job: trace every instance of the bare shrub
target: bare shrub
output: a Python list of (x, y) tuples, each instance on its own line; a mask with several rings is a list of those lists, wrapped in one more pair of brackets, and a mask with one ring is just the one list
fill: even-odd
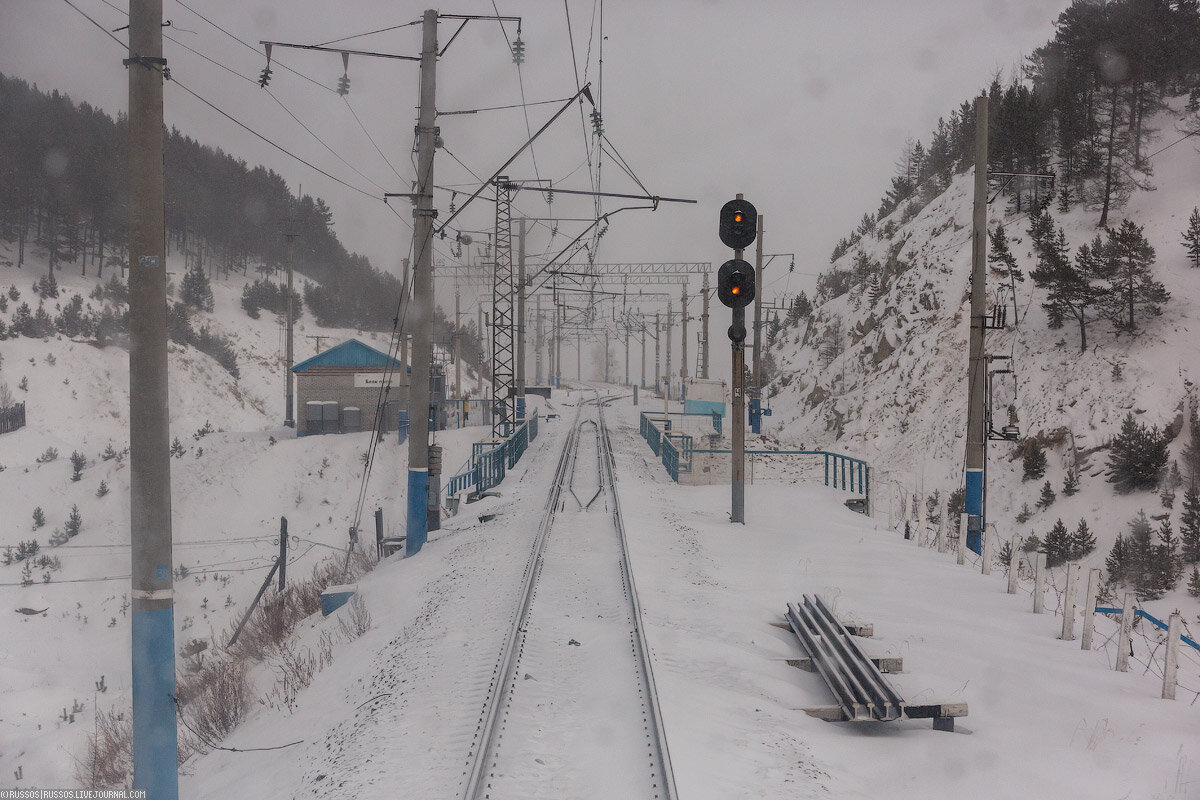
[(292, 632), (298, 619), (306, 615), (299, 612), (297, 593), (295, 589), (289, 589), (264, 601), (251, 617), (244, 627), (236, 645), (240, 654), (258, 660), (262, 660), (271, 655)]
[(121, 789), (132, 785), (133, 771), (132, 748), (132, 717), (128, 711), (104, 710), (97, 709), (95, 731), (88, 735), (86, 752), (83, 760), (76, 760), (76, 780), (80, 786), (95, 789)]
[(247, 716), (252, 706), (249, 683), (246, 678), (246, 665), (244, 660), (212, 659), (197, 676), (184, 682), (178, 692), (181, 713), (188, 727), (200, 741), (198, 749), (203, 752), (205, 747), (217, 743), (226, 736)]
[(348, 640), (353, 640), (363, 635), (371, 628), (372, 620), (370, 613), (361, 595), (356, 592), (339, 613), (339, 628)]
[(273, 708), (286, 708), (290, 711), (294, 710), (297, 697), (302, 690), (311, 684), (313, 677), (333, 660), (333, 639), (328, 633), (322, 633), (316, 650), (306, 648), (302, 651), (295, 648), (289, 643), (285, 643), (280, 646), (272, 667), (278, 677), (268, 697), (268, 704)]

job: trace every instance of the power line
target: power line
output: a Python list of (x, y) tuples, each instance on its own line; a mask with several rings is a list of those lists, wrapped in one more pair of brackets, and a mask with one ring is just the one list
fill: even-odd
[[(176, 86), (216, 112), (275, 149), (341, 185), (371, 199), (380, 200), (384, 198), (372, 194), (341, 179), (292, 152), (250, 127), (185, 85), (173, 76), (167, 82)], [(70, 6), (117, 43), (123, 49), (127, 51), (128, 47), (95, 20), (84, 12), (70, 0), (63, 0)], [(163, 71), (157, 65), (153, 68)]]
[[(174, 0), (180, 5), (222, 33), (231, 38), (256, 54), (262, 54), (258, 48), (246, 42), (192, 8), (182, 0)], [(277, 66), (329, 92), (335, 92), (335, 90), (304, 74), (278, 61), (273, 61)]]

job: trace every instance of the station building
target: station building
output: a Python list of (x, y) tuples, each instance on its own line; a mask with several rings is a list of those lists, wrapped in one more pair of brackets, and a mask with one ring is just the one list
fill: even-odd
[(401, 412), (407, 405), (410, 372), (398, 359), (354, 339), (349, 339), (294, 366), (296, 407), (296, 429), (299, 436), (329, 433), (345, 433), (371, 429), (381, 398), (380, 388), (386, 380), (390, 385), (384, 396), (382, 423), (383, 432), (396, 431)]

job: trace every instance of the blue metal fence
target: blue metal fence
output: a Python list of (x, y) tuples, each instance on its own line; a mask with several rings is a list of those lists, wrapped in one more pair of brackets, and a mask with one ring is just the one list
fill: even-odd
[[(686, 434), (671, 432), (669, 417), (641, 413), (640, 418), (640, 432), (653, 451), (662, 461), (672, 479), (678, 482), (680, 473), (691, 473), (694, 454), (732, 454), (730, 449), (697, 449), (693, 447), (693, 437)], [(824, 485), (851, 492), (857, 492), (863, 495), (863, 513), (870, 513), (870, 465), (864, 460), (838, 453), (820, 450), (762, 450), (752, 449), (744, 451), (748, 455), (790, 456), (802, 457), (819, 456), (824, 460)], [(665, 423), (664, 430), (659, 430), (658, 423)]]
[[(1135, 609), (1134, 616), (1145, 618), (1157, 627), (1163, 630), (1169, 630), (1168, 624), (1158, 619), (1141, 609)], [(1120, 615), (1124, 612), (1121, 608), (1105, 607), (1097, 606), (1094, 612), (1099, 613)], [(1190, 646), (1200, 652), (1200, 644), (1186, 636), (1181, 634), (1180, 641)]]
[(484, 491), (497, 485), (503, 480), (507, 471), (515, 465), (538, 434), (539, 417), (536, 409), (532, 416), (514, 427), (510, 435), (504, 438), (477, 442), (472, 445), (472, 457), (459, 471), (445, 483), (445, 493), (455, 494), (473, 487), (475, 491)]

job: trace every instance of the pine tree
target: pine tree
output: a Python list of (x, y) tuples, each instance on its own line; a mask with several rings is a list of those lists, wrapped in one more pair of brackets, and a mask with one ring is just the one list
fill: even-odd
[(1080, 519), (1079, 525), (1070, 535), (1068, 551), (1068, 560), (1074, 561), (1084, 558), (1096, 549), (1096, 540), (1084, 519)]
[(1186, 563), (1195, 563), (1200, 562), (1200, 494), (1194, 484), (1185, 492), (1182, 507), (1182, 514), (1180, 523), (1181, 557)]
[(1015, 519), (1019, 524), (1023, 524), (1029, 520), (1033, 516), (1033, 512), (1029, 507), (1027, 502), (1023, 504), (1022, 509), (1016, 514)]
[(104, 497), (109, 493), (109, 489), (107, 485), (106, 481), (102, 480), (100, 483), (96, 493), (96, 497)]
[(1006, 232), (1001, 222), (991, 233), (989, 237), (990, 241), (987, 254), (987, 258), (993, 273), (1009, 284), (1013, 293), (1015, 319), (1016, 283), (1025, 281), (1025, 276), (1018, 266), (1017, 262), (1008, 245)]
[(68, 538), (72, 538), (80, 532), (82, 525), (82, 518), (77, 505), (73, 505), (67, 521), (64, 526), (64, 531)]
[(187, 271), (182, 281), (181, 300), (187, 305), (200, 310), (213, 311), (214, 301), (210, 282), (201, 265), (198, 261)]
[(1039, 442), (1035, 439), (1029, 439), (1023, 458), (1023, 480), (1039, 479), (1044, 476), (1047, 464), (1047, 457)]
[(1140, 510), (1138, 514), (1130, 523), (1130, 532), (1127, 541), (1127, 566), (1125, 583), (1133, 588), (1139, 599), (1155, 599), (1161, 595), (1160, 579), (1157, 567), (1159, 552), (1153, 541), (1153, 529), (1144, 512)]
[(1133, 414), (1129, 412), (1122, 425), (1121, 431), (1111, 444), (1108, 465), (1110, 472), (1109, 481), (1115, 484), (1116, 492), (1123, 494), (1138, 490), (1152, 490), (1157, 486), (1168, 459), (1167, 443), (1166, 438), (1156, 426), (1149, 428), (1135, 421)]
[(44, 513), (40, 506), (35, 508), (32, 514), (33, 520), (33, 529), (36, 530), (41, 527), (44, 526), (46, 521)]
[(1060, 518), (1046, 535), (1040, 550), (1047, 555), (1047, 566), (1055, 567), (1069, 560), (1070, 554), (1070, 536), (1064, 523)]
[(1129, 573), (1129, 563), (1127, 542), (1123, 535), (1118, 534), (1108, 556), (1105, 561), (1105, 567), (1108, 573), (1108, 582), (1113, 583), (1124, 583)]
[(1187, 590), (1190, 596), (1200, 598), (1200, 568), (1193, 566), (1190, 578), (1187, 586)]
[(1200, 207), (1194, 208), (1189, 219), (1189, 223), (1188, 228), (1183, 237), (1183, 244), (1185, 247), (1193, 268), (1200, 268)]
[(1156, 257), (1154, 249), (1145, 239), (1143, 228), (1125, 219), (1118, 230), (1108, 232), (1108, 238), (1099, 254), (1103, 266), (1100, 272), (1107, 278), (1102, 301), (1107, 315), (1119, 332), (1137, 333), (1135, 310), (1140, 306), (1151, 315), (1161, 314), (1161, 306), (1171, 298), (1163, 283), (1154, 280), (1151, 269)]
[(77, 482), (81, 479), (82, 471), (86, 465), (86, 459), (84, 455), (78, 451), (73, 451), (70, 458), (73, 469), (72, 481)]
[(1160, 577), (1160, 582), (1166, 590), (1173, 589), (1183, 572), (1182, 564), (1179, 554), (1179, 538), (1175, 534), (1169, 519), (1163, 519), (1158, 532), (1161, 544), (1157, 549), (1158, 559), (1154, 569)]
[(1068, 469), (1064, 478), (1064, 482), (1062, 490), (1062, 495), (1070, 497), (1078, 492), (1079, 483), (1078, 470), (1074, 467)]
[(1041, 494), (1037, 503), (1038, 508), (1045, 509), (1052, 505), (1056, 498), (1056, 494), (1053, 490), (1049, 481), (1047, 479), (1042, 488)]
[(1055, 231), (1054, 223), (1048, 212), (1033, 215), (1030, 230), (1037, 256), (1037, 267), (1029, 273), (1036, 286), (1047, 290), (1047, 298), (1042, 304), (1048, 315), (1050, 328), (1060, 328), (1069, 315), (1079, 326), (1081, 353), (1087, 349), (1087, 325), (1095, 316), (1095, 308), (1102, 297), (1099, 282), (1101, 263), (1094, 255), (1096, 246), (1102, 246), (1099, 237), (1090, 245), (1081, 246), (1074, 261), (1070, 257), (1064, 233), (1060, 230)]

